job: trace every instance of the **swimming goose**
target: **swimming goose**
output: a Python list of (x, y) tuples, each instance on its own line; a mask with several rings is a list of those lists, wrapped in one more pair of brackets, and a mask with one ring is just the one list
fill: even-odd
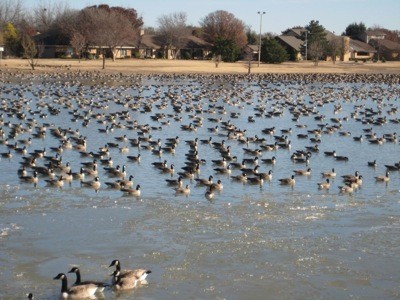
[(289, 178), (285, 178), (279, 179), (280, 184), (283, 185), (294, 185), (295, 183), (295, 178), (294, 180), (295, 176), (293, 175)]
[(247, 183), (251, 184), (256, 185), (256, 184), (261, 185), (265, 182), (264, 181), (262, 174), (255, 174), (255, 176), (253, 177), (247, 177)]
[(136, 276), (126, 277), (121, 277), (121, 272), (117, 270), (116, 270), (110, 275), (114, 278), (112, 278), (112, 283), (113, 281), (112, 287), (117, 290), (128, 290), (136, 288), (137, 285), (139, 280)]
[(376, 160), (372, 161), (368, 161), (367, 164), (368, 166), (372, 167), (376, 167), (377, 165)]
[(141, 154), (136, 155), (138, 156), (127, 156), (127, 159), (133, 162), (135, 162), (140, 163), (141, 155)]
[(328, 177), (325, 182), (317, 183), (319, 189), (329, 189), (330, 187), (330, 182)]
[(81, 185), (86, 187), (95, 188), (93, 189), (98, 190), (100, 188), (101, 184), (99, 180), (99, 177), (97, 176), (93, 179), (95, 180), (87, 181), (81, 181)]
[(336, 177), (336, 173), (334, 168), (331, 169), (333, 170), (324, 172), (321, 173), (322, 177), (328, 178), (332, 178)]
[(92, 281), (81, 281), (81, 277), (80, 270), (78, 267), (74, 267), (67, 273), (75, 273), (76, 275), (76, 280), (74, 284), (74, 286), (84, 285), (89, 284), (93, 284), (97, 286), (97, 288), (96, 292), (101, 292), (105, 289), (104, 288), (108, 286), (108, 284), (102, 282)]
[(242, 182), (244, 183), (247, 182), (247, 175), (244, 171), (242, 174), (234, 176), (231, 176), (232, 180)]
[(74, 173), (72, 173), (73, 179), (78, 180), (83, 180), (85, 178), (85, 174), (84, 170), (85, 171), (83, 167), (81, 167), (80, 170), (80, 172)]
[(273, 171), (271, 170), (269, 170), (268, 173), (258, 173), (257, 175), (261, 177), (263, 180), (267, 180), (271, 181), (272, 179), (272, 175)]
[(231, 168), (230, 163), (228, 166), (219, 168), (214, 168), (214, 171), (217, 173), (221, 174), (225, 174), (230, 175), (231, 173)]
[(131, 278), (131, 280), (137, 280), (138, 282), (143, 284), (147, 282), (145, 280), (148, 275), (148, 274), (152, 273), (151, 270), (143, 269), (125, 270), (121, 270), (121, 265), (119, 260), (115, 258), (111, 263), (109, 267), (115, 266), (116, 268), (115, 272), (119, 272), (119, 273), (116, 279), (114, 276), (113, 280), (112, 280), (114, 284), (119, 281), (117, 280), (120, 279), (127, 279)]
[(375, 180), (378, 182), (386, 182), (390, 181), (389, 172), (390, 171), (386, 171), (386, 174), (384, 175), (380, 175), (375, 177)]
[(303, 176), (307, 176), (311, 175), (311, 168), (309, 168), (305, 170), (294, 170), (292, 171), (296, 174), (294, 175)]
[(223, 185), (221, 180), (218, 180), (216, 183), (212, 183), (207, 186), (212, 186), (213, 188), (213, 190), (220, 191), (224, 190), (223, 189)]
[(213, 183), (212, 178), (213, 180), (213, 176), (211, 175), (207, 178), (209, 179), (203, 178), (195, 178), (196, 183), (198, 183), (195, 185), (199, 186), (203, 186), (210, 185)]
[(64, 186), (64, 180), (63, 176), (59, 176), (61, 177), (58, 177), (58, 179), (48, 179), (44, 180), (46, 181), (48, 186), (52, 186), (61, 188), (62, 187)]
[(254, 175), (258, 174), (258, 170), (260, 166), (258, 165), (257, 165), (253, 168), (245, 168), (239, 169), (243, 172), (247, 174), (254, 174)]
[(38, 175), (37, 171), (34, 171), (33, 174), (33, 176), (20, 176), (19, 179), (24, 182), (29, 183), (34, 183), (36, 185), (38, 182), (38, 178), (37, 174)]
[(211, 184), (207, 189), (204, 195), (206, 199), (210, 201), (214, 198), (215, 194), (214, 192), (214, 188)]
[(59, 273), (56, 277), (52, 278), (55, 280), (62, 280), (62, 282), (60, 298), (67, 299), (91, 298), (93, 298), (98, 288), (95, 284), (87, 284), (75, 286), (68, 288), (68, 284), (66, 275), (63, 273)]
[(141, 186), (139, 185), (137, 185), (136, 188), (121, 188), (120, 191), (121, 191), (126, 195), (137, 197), (140, 197), (141, 193)]
[(180, 176), (176, 179), (168, 179), (164, 180), (166, 181), (168, 186), (178, 187), (182, 187), (183, 182), (182, 179), (183, 179), (182, 176)]
[(340, 186), (338, 187), (340, 191), (340, 193), (352, 193), (354, 190), (353, 186), (349, 183), (345, 183), (347, 184), (343, 186)]
[(121, 187), (130, 188), (133, 186), (133, 180), (134, 176), (132, 175), (130, 175), (128, 179), (120, 179), (115, 182), (118, 182), (119, 183)]
[(184, 186), (186, 187), (178, 187), (174, 189), (177, 196), (178, 195), (183, 195), (188, 196), (190, 193), (190, 189), (189, 185)]
[(274, 165), (276, 162), (276, 158), (274, 155), (272, 158), (262, 159), (261, 160), (263, 163), (268, 164)]

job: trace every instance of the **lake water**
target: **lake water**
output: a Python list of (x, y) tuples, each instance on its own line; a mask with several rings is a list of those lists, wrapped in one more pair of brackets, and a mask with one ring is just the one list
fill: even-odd
[[(288, 299), (398, 299), (400, 295), (400, 181), (399, 171), (390, 171), (390, 182), (378, 182), (374, 177), (385, 175), (387, 165), (394, 165), (400, 161), (400, 147), (397, 139), (375, 144), (368, 141), (366, 130), (371, 129), (378, 139), (385, 134), (399, 133), (400, 86), (398, 77), (379, 78), (372, 76), (323, 76), (224, 76), (134, 75), (130, 76), (77, 73), (70, 75), (3, 75), (1, 84), (3, 137), (0, 152), (7, 153), (10, 145), (24, 146), (19, 140), (33, 138), (24, 156), (11, 148), (12, 158), (2, 157), (0, 163), (0, 299), (23, 299), (31, 291), (37, 299), (55, 299), (59, 296), (61, 283), (51, 279), (61, 272), (68, 273), (72, 266), (80, 266), (83, 280), (109, 281), (112, 270), (108, 267), (113, 259), (120, 259), (123, 268), (149, 268), (148, 285), (121, 294), (105, 289), (101, 299)], [(46, 156), (53, 156), (61, 141), (49, 133), (56, 128), (69, 129), (66, 138), (85, 136), (87, 140), (86, 152), (96, 152), (107, 143), (118, 143), (117, 148), (108, 148), (114, 166), (125, 165), (127, 177), (133, 175), (134, 186), (141, 185), (141, 197), (125, 196), (121, 191), (107, 188), (105, 182), (114, 181), (99, 164), (100, 189), (83, 188), (77, 179), (61, 188), (49, 186), (41, 175), (37, 186), (19, 181), (17, 172), (23, 159), (36, 150), (46, 149)], [(259, 157), (259, 172), (273, 171), (273, 179), (260, 185), (239, 182), (231, 179), (243, 172), (234, 168), (230, 176), (216, 173), (212, 160), (221, 160), (221, 153), (212, 145), (198, 143), (198, 158), (206, 161), (200, 167), (199, 177), (222, 181), (223, 189), (210, 201), (205, 198), (206, 188), (188, 179), (182, 179), (192, 189), (189, 196), (178, 195), (164, 180), (177, 178), (190, 150), (187, 140), (212, 138), (212, 142), (224, 142), (239, 163), (244, 158), (254, 158), (242, 148), (256, 149), (263, 145), (276, 143), (274, 135), (290, 141), (291, 149), (263, 150)], [(127, 140), (145, 136), (164, 145), (168, 138), (180, 137), (174, 154), (164, 152), (160, 158), (149, 150), (132, 146), (130, 142), (114, 139), (126, 135)], [(79, 172), (82, 162), (94, 161), (92, 157), (84, 157), (75, 149), (62, 149), (62, 164), (69, 162), (73, 172)], [(357, 172), (362, 175), (363, 184), (352, 193), (341, 193), (338, 187), (344, 185), (341, 176)], [(296, 150), (308, 150), (317, 144), (320, 152), (312, 152), (308, 165), (294, 162), (291, 157)], [(295, 186), (280, 185), (279, 179), (292, 177), (293, 171), (311, 168), (311, 176), (295, 176)], [(326, 180), (320, 174), (334, 168), (337, 174), (328, 190), (319, 190), (317, 184)], [(243, 143), (223, 128), (223, 121), (236, 126), (232, 131), (238, 136), (264, 138), (264, 141)], [(173, 176), (161, 172), (151, 164), (165, 160), (176, 167)], [(339, 155), (348, 157), (348, 161), (340, 161), (323, 153), (334, 150)], [(47, 128), (45, 137), (34, 138), (42, 124)], [(131, 161), (126, 157), (141, 154), (141, 163)], [(23, 129), (16, 137), (8, 137), (15, 127)], [(260, 160), (274, 157), (277, 164), (269, 165)], [(263, 128), (276, 128), (272, 135), (263, 133)], [(44, 166), (46, 160), (38, 157), (36, 166)], [(196, 131), (181, 130), (192, 123)], [(106, 133), (98, 131), (112, 125), (113, 130)], [(375, 160), (378, 166), (372, 167), (366, 163)], [(323, 128), (320, 137), (312, 131)], [(310, 138), (320, 139), (320, 143), (311, 143)], [(68, 274), (70, 285), (76, 277)], [(128, 146), (126, 154), (118, 149)], [(150, 132), (144, 133), (138, 128), (146, 128)], [(363, 141), (353, 140), (362, 135)], [(208, 130), (217, 126), (219, 131)], [(256, 166), (248, 163), (247, 169)], [(86, 175), (85, 181), (94, 178)]]

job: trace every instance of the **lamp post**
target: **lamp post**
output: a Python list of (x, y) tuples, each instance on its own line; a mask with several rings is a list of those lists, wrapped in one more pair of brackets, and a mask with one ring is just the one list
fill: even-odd
[(305, 33), (305, 59), (307, 62), (308, 55), (307, 57), (308, 52), (307, 54), (308, 47), (308, 43), (307, 39), (308, 35), (308, 30), (306, 30)]
[(260, 16), (260, 27), (259, 38), (258, 55), (258, 67), (260, 67), (261, 51), (261, 39), (262, 23), (262, 16), (267, 12), (263, 11), (264, 12), (259, 11), (257, 12)]

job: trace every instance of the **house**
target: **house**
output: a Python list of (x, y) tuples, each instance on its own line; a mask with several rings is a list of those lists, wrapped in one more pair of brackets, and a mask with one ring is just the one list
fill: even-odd
[(400, 60), (400, 44), (386, 39), (371, 39), (369, 43), (372, 46), (376, 49), (377, 57), (379, 60), (383, 57), (387, 60)]
[(49, 32), (45, 33), (39, 33), (33, 36), (32, 38), (38, 46), (39, 50), (37, 55), (42, 58), (53, 58), (68, 57), (72, 57), (74, 51), (68, 40), (63, 36), (58, 35)]
[(352, 39), (348, 37), (344, 37), (345, 49), (348, 49), (348, 51), (345, 55), (346, 59), (344, 60), (353, 60), (355, 61), (359, 60), (364, 61), (372, 60), (376, 52), (375, 48), (368, 44), (364, 42)]
[(289, 59), (293, 61), (298, 61), (303, 59), (303, 57), (301, 53), (302, 48), (304, 44), (304, 41), (299, 38), (298, 38), (293, 35), (280, 35), (275, 38), (279, 44), (281, 44), (289, 55)]
[(164, 43), (161, 37), (157, 35), (152, 35), (144, 34), (140, 37), (139, 48), (138, 46), (139, 57), (144, 58), (161, 58), (172, 59), (177, 58), (186, 59), (205, 59), (211, 52), (212, 44), (209, 43), (200, 38), (193, 35), (189, 35), (183, 38), (180, 50), (175, 47), (167, 47)]

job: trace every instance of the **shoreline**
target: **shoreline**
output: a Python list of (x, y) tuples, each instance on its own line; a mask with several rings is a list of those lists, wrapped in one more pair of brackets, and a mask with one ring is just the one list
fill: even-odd
[[(243, 62), (229, 63), (221, 62), (217, 69), (213, 61), (205, 60), (201, 61), (189, 60), (164, 60), (126, 59), (113, 61), (107, 59), (104, 71), (102, 68), (102, 60), (83, 60), (79, 61), (74, 59), (39, 59), (35, 70), (31, 70), (27, 60), (23, 59), (1, 59), (0, 73), (13, 73), (17, 72), (38, 74), (43, 73), (78, 72), (92, 72), (104, 74), (122, 73), (123, 74), (232, 74), (238, 74), (245, 75), (249, 72), (247, 62)], [(305, 61), (301, 62), (287, 62), (280, 64), (262, 64), (258, 67), (257, 62), (253, 62), (251, 69), (251, 74), (361, 74), (400, 74), (400, 61), (380, 62), (372, 63), (374, 62), (336, 62), (336, 63), (321, 61), (317, 67), (310, 61)]]

